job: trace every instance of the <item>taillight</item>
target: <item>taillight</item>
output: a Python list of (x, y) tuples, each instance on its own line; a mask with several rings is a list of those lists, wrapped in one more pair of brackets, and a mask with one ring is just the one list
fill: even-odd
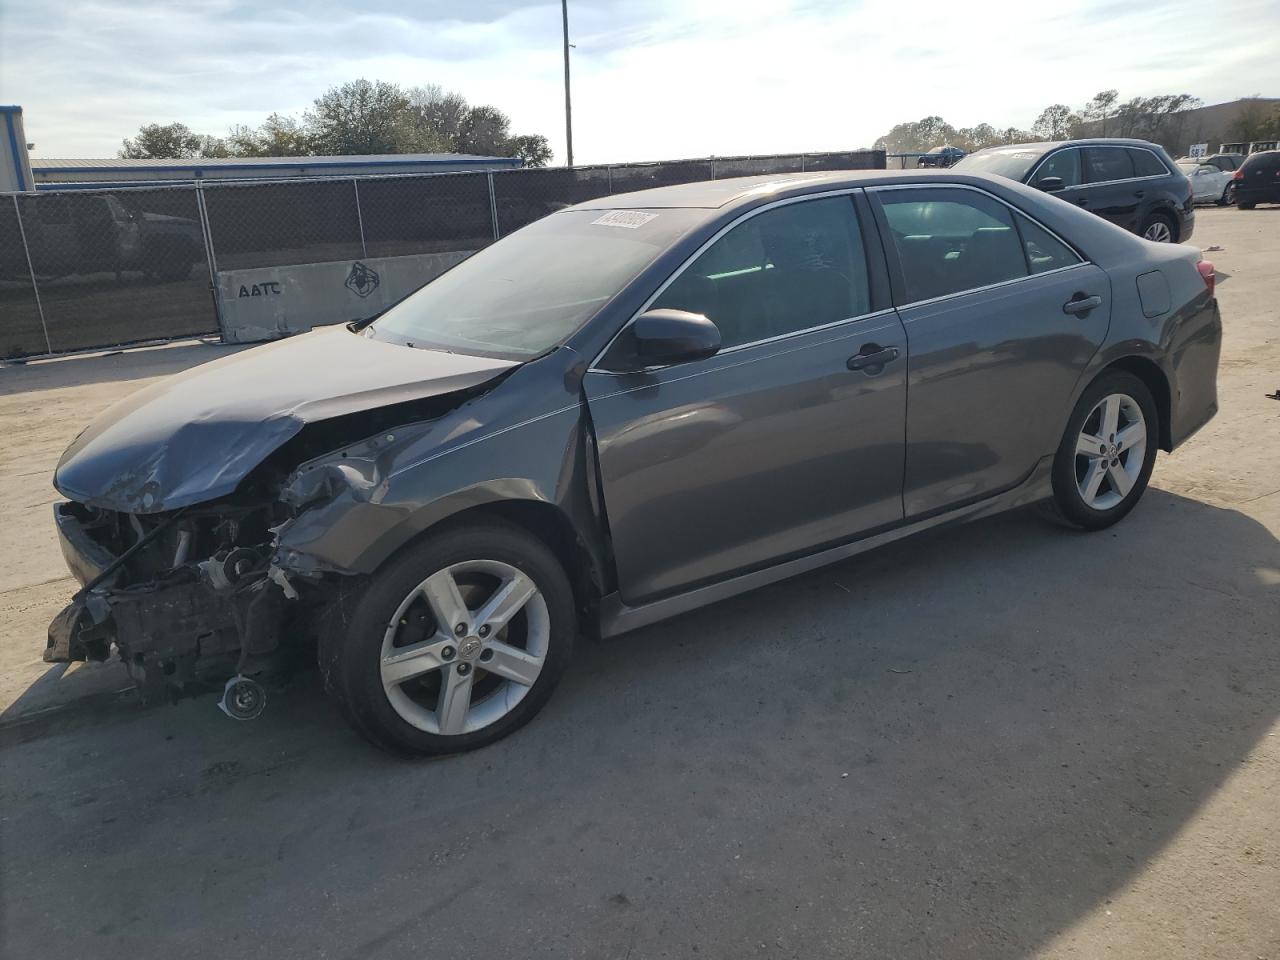
[(1235, 180), (1244, 180), (1244, 172), (1243, 167), (1237, 169), (1233, 172), (1232, 179)]
[(1216, 273), (1214, 265), (1210, 261), (1202, 260), (1197, 263), (1197, 268), (1210, 294), (1214, 293), (1216, 281)]

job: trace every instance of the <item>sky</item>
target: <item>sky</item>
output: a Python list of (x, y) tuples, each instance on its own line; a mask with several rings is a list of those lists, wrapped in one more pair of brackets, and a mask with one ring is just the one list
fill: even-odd
[[(869, 145), (894, 124), (938, 113), (954, 126), (1029, 127), (1044, 106), (1058, 101), (1076, 108), (1100, 89), (1117, 88), (1122, 98), (1186, 91), (1211, 104), (1253, 94), (1280, 96), (1280, 3), (1272, 0), (1108, 0), (1080, 4), (985, 0), (570, 0), (575, 161), (580, 164), (722, 155), (850, 149)], [(328, 87), (361, 77), (412, 85), (436, 83), (509, 113), (514, 133), (541, 133), (549, 138), (559, 163), (565, 158), (560, 4), (525, 0), (183, 0), (0, 0), (0, 103), (20, 103), (34, 157), (109, 157), (144, 123), (181, 121), (200, 133), (223, 135), (234, 123), (256, 125), (272, 112), (299, 115)]]

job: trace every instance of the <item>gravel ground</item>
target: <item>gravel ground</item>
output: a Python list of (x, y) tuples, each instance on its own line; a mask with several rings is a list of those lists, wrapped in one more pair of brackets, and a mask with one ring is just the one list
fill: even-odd
[(1280, 404), (1263, 396), (1280, 387), (1280, 208), (1201, 210), (1195, 242), (1212, 245), (1226, 327), (1218, 417), (1174, 456), (1161, 455), (1145, 502), (1117, 528), (1094, 536), (1059, 530), (1026, 511), (936, 532), (607, 643), (585, 646), (545, 713), (517, 735), (478, 753), (433, 763), (398, 763), (367, 748), (347, 730), (306, 673), (251, 725), (226, 721), (208, 698), (145, 712), (126, 693), (118, 664), (49, 669), (39, 661), (45, 624), (72, 591), (51, 533), (49, 471), (84, 421), (143, 382), (226, 352), (199, 343), (0, 369), (0, 525), (5, 530), (0, 639), (0, 955), (17, 958), (267, 957), (284, 958), (652, 957), (1099, 958), (1280, 960)]

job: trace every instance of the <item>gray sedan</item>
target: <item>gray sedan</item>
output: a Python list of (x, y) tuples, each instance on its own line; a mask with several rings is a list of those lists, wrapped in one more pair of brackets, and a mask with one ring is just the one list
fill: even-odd
[(1191, 248), (1147, 242), (1050, 195), (999, 177), (869, 171), (693, 183), (594, 201), (554, 213), (484, 249), (371, 322), (323, 330), (217, 361), (145, 389), (93, 422), (65, 452), (54, 481), (68, 500), (54, 508), (66, 558), (83, 587), (51, 626), (46, 660), (102, 659), (117, 649), (148, 700), (222, 686), (221, 708), (234, 718), (258, 715), (271, 680), (303, 656), (318, 656), (324, 681), (357, 731), (392, 751), (433, 755), (478, 747), (516, 730), (545, 704), (580, 634), (616, 635), (939, 525), (1041, 501), (1066, 524), (1097, 531), (1120, 521), (1142, 497), (1159, 449), (1171, 451), (1214, 415), (1221, 328), (1212, 267)]

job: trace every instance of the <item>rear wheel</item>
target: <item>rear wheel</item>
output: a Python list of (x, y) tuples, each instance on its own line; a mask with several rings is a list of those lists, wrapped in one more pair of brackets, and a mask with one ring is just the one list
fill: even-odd
[(1256, 202), (1237, 202), (1237, 208), (1241, 210), (1253, 210), (1256, 206)]
[(1154, 242), (1169, 243), (1176, 242), (1176, 228), (1172, 220), (1166, 214), (1156, 213), (1147, 218), (1140, 231), (1143, 238)]
[(374, 744), (396, 753), (426, 755), (454, 753), (490, 744), (528, 722), (545, 703), (568, 662), (578, 626), (571, 586), (554, 555), (544, 544), (517, 527), (497, 522), (457, 527), (432, 536), (394, 560), (323, 628), (321, 659), (328, 687), (354, 728)]
[(1232, 204), (1234, 200), (1235, 190), (1235, 186), (1233, 182), (1228, 182), (1224, 189), (1220, 202), (1221, 205), (1228, 206)]
[(1088, 530), (1099, 530), (1118, 522), (1134, 507), (1146, 489), (1154, 464), (1159, 434), (1158, 414), (1150, 391), (1140, 379), (1124, 371), (1109, 371), (1100, 376), (1082, 395), (1070, 419), (1054, 461), (1052, 482), (1055, 511), (1069, 524)]

